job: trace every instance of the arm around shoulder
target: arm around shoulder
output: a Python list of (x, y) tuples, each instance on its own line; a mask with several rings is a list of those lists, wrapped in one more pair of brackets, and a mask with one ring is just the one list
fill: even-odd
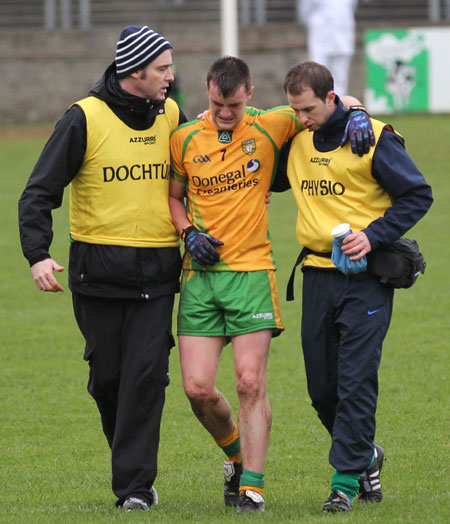
[(290, 138), (282, 147), (280, 153), (277, 169), (274, 180), (272, 182), (270, 189), (270, 191), (277, 192), (283, 192), (290, 189), (291, 187), (289, 180), (287, 176), (287, 168), (289, 155), (293, 138)]

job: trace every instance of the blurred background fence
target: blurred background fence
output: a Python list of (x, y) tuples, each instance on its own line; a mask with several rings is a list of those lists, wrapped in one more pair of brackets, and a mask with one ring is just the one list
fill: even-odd
[[(185, 24), (218, 23), (220, 16), (220, 0), (36, 0), (19, 1), (9, 0), (0, 0), (0, 29), (35, 29), (40, 28), (50, 30), (58, 28), (67, 29), (78, 27), (85, 29), (95, 27), (133, 23), (139, 17), (150, 18), (154, 24), (170, 23)], [(450, 1), (443, 0), (360, 0), (355, 17), (359, 23), (422, 23), (426, 21), (436, 22), (450, 18)], [(299, 5), (302, 0), (240, 0), (239, 5), (241, 27), (255, 23), (260, 25), (270, 23), (291, 23), (295, 20), (299, 22)]]
[[(174, 60), (181, 85), (185, 95), (184, 110), (191, 119), (206, 106), (204, 79), (209, 65), (221, 54), (220, 35), (220, 0), (32, 0), (25, 1), (0, 0), (0, 67), (2, 78), (0, 85), (0, 105), (1, 123), (36, 122), (53, 122), (69, 104), (84, 96), (114, 56), (115, 46), (121, 27), (129, 24), (148, 25), (168, 38), (175, 47)], [(239, 0), (239, 53), (251, 66), (255, 88), (253, 104), (260, 107), (271, 107), (286, 102), (281, 86), (284, 74), (291, 65), (307, 58), (305, 29), (299, 19), (299, 0)], [(363, 47), (364, 31), (369, 28), (429, 26), (445, 27), (450, 25), (450, 0), (360, 0), (356, 11), (357, 45), (350, 72), (349, 93), (364, 99), (365, 79)]]

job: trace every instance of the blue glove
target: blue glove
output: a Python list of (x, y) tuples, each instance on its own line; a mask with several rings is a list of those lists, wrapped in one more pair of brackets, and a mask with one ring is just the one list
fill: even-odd
[(352, 153), (362, 156), (368, 153), (371, 145), (375, 146), (375, 138), (371, 121), (369, 115), (364, 111), (360, 109), (354, 110), (350, 112), (343, 137), (340, 144), (342, 148), (348, 140), (350, 141)]
[(367, 270), (367, 260), (365, 256), (358, 260), (354, 261), (350, 260), (350, 256), (343, 253), (341, 249), (343, 240), (345, 237), (333, 238), (333, 245), (331, 259), (337, 269), (346, 275), (351, 275), (363, 272)]
[(186, 248), (190, 253), (195, 262), (196, 262), (203, 267), (207, 266), (211, 266), (215, 264), (219, 261), (220, 257), (219, 252), (213, 247), (223, 245), (223, 242), (211, 236), (196, 229), (195, 226), (189, 226), (184, 232), (185, 234), (184, 239)]

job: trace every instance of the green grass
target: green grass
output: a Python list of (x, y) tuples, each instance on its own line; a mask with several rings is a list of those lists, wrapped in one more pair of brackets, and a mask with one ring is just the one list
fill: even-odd
[[(269, 391), (273, 412), (273, 427), (266, 471), (266, 513), (259, 515), (236, 515), (222, 504), (221, 455), (210, 438), (194, 418), (182, 390), (177, 349), (172, 350), (171, 379), (163, 421), (157, 485), (161, 504), (150, 514), (137, 513), (125, 514), (114, 508), (114, 497), (110, 490), (110, 457), (94, 402), (86, 392), (87, 366), (83, 359), (83, 341), (73, 318), (70, 293), (44, 295), (35, 288), (20, 249), (17, 224), (17, 201), (44, 142), (44, 137), (0, 138), (0, 190), (3, 230), (0, 240), (1, 405), (0, 424), (0, 522), (32, 524), (36, 523), (195, 522), (295, 522), (312, 524), (326, 521), (364, 523), (448, 523), (450, 511), (450, 436), (449, 335), (450, 288), (448, 276), (450, 249), (448, 240), (450, 187), (447, 173), (450, 126), (449, 116), (388, 118), (407, 141), (408, 149), (433, 187), (435, 202), (428, 215), (409, 235), (417, 239), (427, 261), (427, 271), (411, 289), (396, 292), (393, 322), (385, 343), (380, 373), (377, 441), (385, 447), (388, 460), (383, 471), (385, 498), (380, 505), (358, 507), (349, 515), (321, 515), (321, 507), (328, 493), (331, 468), (328, 463), (329, 438), (309, 405), (299, 338), (301, 277), (298, 273), (295, 303), (284, 302), (285, 285), (299, 249), (295, 239), (296, 208), (291, 194), (274, 195), (270, 205), (271, 231), (279, 268), (278, 279), (285, 333), (273, 341), (269, 366)], [(58, 262), (67, 265), (68, 241), (67, 203), (55, 213), (55, 237), (51, 253)], [(225, 350), (220, 367), (219, 386), (236, 408), (230, 349)], [(66, 288), (66, 272), (58, 277)]]

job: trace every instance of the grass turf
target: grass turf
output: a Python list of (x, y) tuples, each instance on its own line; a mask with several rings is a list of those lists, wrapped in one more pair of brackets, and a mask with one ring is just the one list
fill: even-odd
[[(128, 515), (115, 509), (110, 486), (110, 457), (95, 404), (86, 392), (87, 364), (82, 360), (83, 342), (73, 318), (70, 293), (66, 285), (66, 273), (57, 277), (67, 289), (63, 294), (43, 294), (35, 288), (20, 249), (17, 224), (17, 201), (44, 142), (44, 138), (27, 130), (25, 138), (3, 135), (0, 139), (0, 195), (3, 219), (3, 233), (0, 237), (1, 408), (0, 431), (0, 522), (17, 523), (213, 522), (248, 521), (318, 523), (327, 520), (361, 523), (447, 523), (450, 512), (450, 437), (449, 334), (450, 288), (448, 276), (449, 246), (448, 242), (450, 185), (447, 175), (449, 116), (405, 116), (386, 119), (407, 139), (407, 148), (433, 188), (435, 203), (426, 217), (409, 235), (417, 239), (427, 261), (427, 271), (410, 290), (396, 291), (393, 320), (385, 343), (380, 372), (377, 442), (385, 447), (387, 458), (382, 475), (385, 497), (381, 504), (366, 506), (356, 504), (352, 514), (322, 515), (321, 507), (328, 495), (331, 468), (327, 461), (329, 438), (314, 413), (307, 394), (299, 337), (301, 276), (297, 274), (295, 303), (284, 302), (285, 285), (299, 249), (295, 239), (295, 204), (291, 194), (274, 195), (269, 208), (272, 238), (279, 269), (277, 274), (285, 332), (273, 341), (269, 366), (269, 391), (273, 412), (273, 425), (266, 471), (266, 513), (258, 515), (238, 515), (223, 505), (221, 472), (223, 456), (194, 417), (183, 393), (176, 347), (171, 355), (171, 378), (163, 420), (157, 486), (161, 504), (149, 514), (134, 512)], [(55, 237), (51, 253), (60, 264), (67, 265), (68, 243), (67, 205), (54, 213)], [(217, 383), (236, 408), (231, 350), (224, 350)]]

